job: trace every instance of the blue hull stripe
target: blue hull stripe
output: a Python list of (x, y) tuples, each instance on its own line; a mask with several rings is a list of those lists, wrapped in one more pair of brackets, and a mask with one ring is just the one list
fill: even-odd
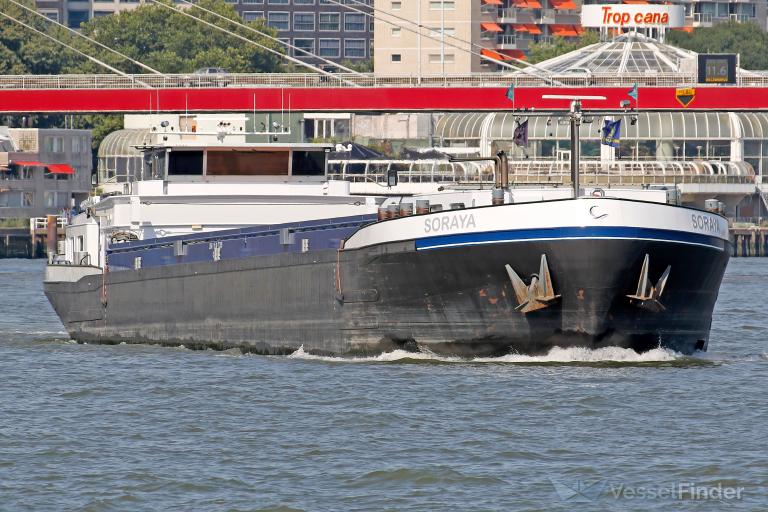
[(640, 240), (666, 242), (700, 246), (716, 249), (721, 251), (725, 249), (726, 241), (712, 236), (687, 232), (645, 228), (623, 227), (561, 227), (472, 233), (440, 236), (416, 239), (416, 250), (424, 250), (477, 245), (534, 241), (574, 240), (578, 239), (629, 240)]

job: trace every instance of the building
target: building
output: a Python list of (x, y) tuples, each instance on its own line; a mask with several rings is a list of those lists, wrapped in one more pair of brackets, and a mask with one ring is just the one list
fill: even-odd
[(0, 218), (27, 218), (58, 214), (78, 204), (88, 196), (91, 188), (91, 177), (92, 159), (90, 130), (49, 129), (10, 129), (0, 126)]
[[(361, 11), (370, 12), (370, 7), (361, 6), (360, 2), (370, 4), (372, 0), (227, 0), (247, 22), (264, 19), (266, 24), (277, 29), (281, 40), (332, 61), (348, 60), (352, 62), (361, 62), (370, 59), (373, 34), (373, 20)], [(93, 18), (121, 12), (149, 2), (145, 0), (36, 0), (38, 10), (50, 18), (73, 28), (77, 28), (84, 22)], [(322, 62), (299, 51), (288, 50), (289, 54), (306, 61), (317, 63)], [(339, 5), (345, 2), (350, 8)]]
[[(525, 59), (531, 43), (552, 41), (555, 37), (572, 38), (580, 36), (584, 31), (580, 17), (582, 0), (418, 0), (406, 2), (399, 0), (374, 0), (376, 9), (374, 69), (377, 74), (410, 74), (429, 75), (495, 71), (501, 67), (479, 55), (499, 61)], [(766, 1), (746, 0), (735, 2), (708, 2), (696, 0), (684, 0), (685, 26), (681, 29), (690, 31), (698, 27), (708, 27), (724, 21), (754, 22), (764, 29), (768, 29)], [(426, 35), (418, 35), (409, 29), (414, 27), (403, 20), (409, 20), (425, 26), (431, 31)], [(625, 0), (626, 4), (648, 4), (648, 0)], [(469, 54), (470, 42), (476, 54)], [(608, 2), (587, 1), (586, 3), (604, 3)]]
[[(346, 60), (357, 63), (370, 59), (372, 54), (373, 30), (372, 18), (360, 11), (371, 12), (369, 7), (360, 6), (357, 0), (338, 0), (337, 4), (326, 0), (236, 0), (242, 2), (235, 6), (246, 22), (261, 18), (266, 20), (267, 25), (276, 29), (280, 39), (297, 47), (332, 61), (341, 61)], [(297, 51), (289, 51), (294, 57), (314, 63), (322, 62)], [(348, 9), (338, 4), (345, 2), (356, 10)], [(370, 0), (364, 0), (363, 3), (370, 3)]]

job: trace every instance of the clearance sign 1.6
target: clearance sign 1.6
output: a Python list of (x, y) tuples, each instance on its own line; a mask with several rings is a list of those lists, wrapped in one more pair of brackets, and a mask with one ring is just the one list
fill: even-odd
[(589, 27), (660, 27), (671, 28), (684, 26), (685, 11), (683, 5), (666, 5), (634, 4), (630, 5), (620, 4), (591, 4), (582, 6), (582, 26)]

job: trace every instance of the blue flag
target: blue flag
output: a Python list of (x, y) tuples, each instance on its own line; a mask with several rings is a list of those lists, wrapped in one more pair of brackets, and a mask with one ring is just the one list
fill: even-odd
[(514, 102), (514, 85), (510, 85), (506, 93), (506, 97), (511, 101)]
[(605, 120), (604, 125), (602, 129), (601, 144), (617, 148), (620, 146), (620, 141), (621, 119), (615, 121)]
[(638, 97), (638, 85), (636, 82), (628, 93), (628, 96), (632, 98), (636, 101), (637, 101)]

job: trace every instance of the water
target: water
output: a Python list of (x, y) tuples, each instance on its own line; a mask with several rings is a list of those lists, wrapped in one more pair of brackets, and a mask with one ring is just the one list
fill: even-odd
[[(511, 356), (468, 362), (399, 352), (353, 362), (297, 354), (290, 357), (243, 356), (236, 352), (195, 351), (137, 345), (105, 346), (72, 344), (41, 293), (42, 262), (14, 260), (0, 262), (0, 510), (172, 511), (501, 510), (768, 510), (766, 383), (768, 375), (766, 298), (768, 259), (737, 259), (730, 262), (714, 320), (709, 353), (692, 358), (661, 350), (641, 355), (621, 349), (555, 351), (544, 357)], [(703, 489), (695, 501), (686, 493), (690, 482)], [(668, 494), (683, 485), (684, 499), (674, 499)], [(718, 499), (718, 494), (739, 491), (739, 498)]]

